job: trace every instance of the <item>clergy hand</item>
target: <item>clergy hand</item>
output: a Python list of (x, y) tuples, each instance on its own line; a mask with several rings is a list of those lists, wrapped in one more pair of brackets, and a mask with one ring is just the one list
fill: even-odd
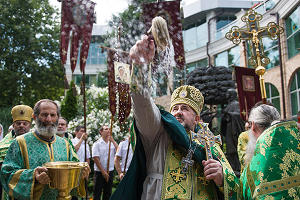
[(202, 163), (204, 167), (204, 174), (207, 180), (213, 180), (217, 186), (223, 186), (223, 170), (222, 166), (220, 162), (212, 159), (206, 160), (208, 161), (203, 160)]
[(91, 171), (89, 165), (88, 164), (83, 168), (81, 176), (83, 179), (88, 179), (89, 177), (89, 175)]
[(38, 183), (43, 184), (48, 184), (50, 181), (50, 179), (48, 175), (47, 174), (47, 170), (48, 172), (47, 168), (43, 167), (37, 167), (34, 172), (35, 179)]
[(146, 63), (146, 64), (150, 63), (153, 59), (155, 52), (154, 40), (149, 40), (147, 35), (144, 35), (141, 40), (137, 41), (135, 45), (130, 49), (130, 57), (133, 61), (134, 63), (138, 64), (142, 64)]

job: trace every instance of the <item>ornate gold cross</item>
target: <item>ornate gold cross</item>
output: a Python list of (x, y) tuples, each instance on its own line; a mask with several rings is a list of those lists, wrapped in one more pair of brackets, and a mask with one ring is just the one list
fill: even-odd
[(207, 124), (204, 124), (202, 129), (201, 129), (197, 132), (197, 136), (196, 137), (199, 142), (205, 147), (206, 152), (206, 156), (207, 160), (209, 159), (213, 159), (212, 153), (211, 151), (211, 147), (216, 143), (222, 144), (222, 141), (220, 135), (215, 136), (209, 129)]
[(226, 33), (225, 37), (230, 40), (235, 44), (239, 44), (243, 40), (248, 40), (250, 45), (251, 53), (252, 55), (248, 61), (249, 65), (255, 67), (256, 74), (260, 76), (260, 84), (262, 96), (263, 99), (266, 99), (266, 94), (264, 80), (262, 76), (266, 72), (264, 67), (270, 63), (270, 59), (264, 54), (263, 44), (261, 39), (267, 36), (274, 40), (278, 39), (279, 34), (283, 33), (284, 29), (273, 22), (269, 22), (266, 27), (260, 27), (259, 22), (262, 18), (262, 15), (258, 13), (251, 9), (243, 16), (242, 16), (241, 20), (247, 24), (247, 28), (240, 28), (236, 26), (233, 26), (230, 31)]

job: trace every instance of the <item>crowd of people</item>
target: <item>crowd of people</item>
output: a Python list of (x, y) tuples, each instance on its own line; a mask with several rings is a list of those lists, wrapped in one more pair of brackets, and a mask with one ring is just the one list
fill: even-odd
[[(100, 139), (95, 142), (91, 149), (87, 143), (88, 134), (83, 126), (76, 127), (74, 136), (68, 132), (68, 121), (61, 116), (58, 105), (52, 100), (44, 99), (37, 102), (33, 109), (25, 105), (18, 105), (12, 108), (13, 129), (0, 141), (1, 184), (3, 188), (2, 199), (56, 199), (59, 191), (49, 187), (50, 178), (47, 173), (47, 168), (42, 165), (50, 161), (63, 161), (88, 162), (87, 166), (83, 168), (78, 187), (71, 191), (72, 199), (84, 198), (86, 193), (84, 184), (91, 172), (90, 165), (92, 159), (94, 166), (94, 180), (93, 199), (98, 200), (102, 196), (102, 200), (132, 200), (137, 199), (148, 200), (171, 199), (299, 199), (300, 193), (300, 176), (299, 172), (300, 156), (299, 131), (295, 121), (282, 121), (279, 113), (275, 107), (265, 104), (258, 104), (253, 107), (250, 112), (245, 132), (240, 135), (238, 146), (239, 157), (242, 168), (240, 177), (236, 176), (214, 136), (210, 132), (206, 123), (201, 122), (200, 114), (204, 103), (204, 97), (198, 89), (189, 85), (179, 86), (172, 94), (169, 112), (159, 109), (153, 101), (148, 83), (145, 78), (145, 73), (141, 72), (153, 59), (155, 52), (154, 42), (145, 36), (130, 50), (130, 56), (133, 61), (133, 69), (137, 71), (131, 81), (131, 95), (133, 102), (134, 121), (130, 130), (131, 134), (118, 145), (112, 136), (110, 128), (103, 124), (99, 129)], [(112, 188), (115, 169), (121, 181), (112, 195)], [(34, 130), (30, 131), (32, 117), (35, 122)]]

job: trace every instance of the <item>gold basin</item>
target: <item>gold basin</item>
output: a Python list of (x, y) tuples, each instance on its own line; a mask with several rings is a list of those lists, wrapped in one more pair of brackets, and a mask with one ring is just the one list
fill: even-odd
[(69, 199), (71, 198), (70, 193), (71, 190), (79, 185), (80, 178), (82, 169), (86, 166), (87, 166), (87, 163), (83, 162), (61, 161), (57, 162), (49, 162), (44, 164), (43, 166), (47, 168), (48, 172), (47, 173), (50, 179), (50, 183), (49, 186), (50, 188), (54, 188), (59, 190), (59, 197), (56, 199)]

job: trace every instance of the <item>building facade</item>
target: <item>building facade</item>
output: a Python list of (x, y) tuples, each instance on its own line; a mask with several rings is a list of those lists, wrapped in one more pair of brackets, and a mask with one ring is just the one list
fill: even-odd
[[(300, 0), (269, 0), (257, 2), (249, 1), (230, 1), (212, 0), (208, 1), (204, 0), (200, 0), (183, 7), (184, 15), (185, 16), (183, 26), (184, 46), (186, 53), (186, 62), (185, 75), (197, 67), (204, 67), (209, 65), (216, 66), (224, 66), (228, 67), (237, 66), (246, 67), (249, 54), (247, 50), (247, 46), (242, 43), (235, 45), (230, 41), (225, 38), (225, 34), (230, 30), (232, 26), (245, 27), (245, 23), (241, 21), (241, 17), (244, 15), (246, 10), (252, 7), (257, 12), (264, 17), (260, 22), (260, 26), (265, 26), (271, 21), (277, 23), (284, 28), (284, 33), (280, 35), (280, 42), (265, 38), (262, 39), (264, 47), (265, 53), (270, 59), (270, 63), (266, 68), (266, 72), (264, 76), (266, 84), (267, 98), (271, 102), (279, 109), (283, 118), (289, 119), (296, 118), (297, 113), (300, 109), (300, 10)], [(179, 82), (174, 75), (174, 86)]]
[[(103, 35), (104, 35), (108, 32), (110, 32), (110, 27), (105, 25), (94, 25), (93, 27), (91, 43), (90, 44), (88, 57), (86, 62), (85, 73), (86, 74), (85, 78), (86, 86), (88, 87), (92, 85), (93, 84), (97, 86), (99, 82), (98, 75), (101, 72), (106, 72), (107, 70), (107, 53), (100, 48), (104, 41)], [(70, 58), (68, 54), (68, 59), (65, 66), (66, 71), (66, 75), (69, 82), (72, 80), (74, 81), (76, 85), (80, 85), (80, 83), (82, 79), (82, 73), (80, 72), (79, 61), (80, 55), (78, 56), (77, 65), (75, 69), (74, 73), (72, 73), (70, 65)]]

